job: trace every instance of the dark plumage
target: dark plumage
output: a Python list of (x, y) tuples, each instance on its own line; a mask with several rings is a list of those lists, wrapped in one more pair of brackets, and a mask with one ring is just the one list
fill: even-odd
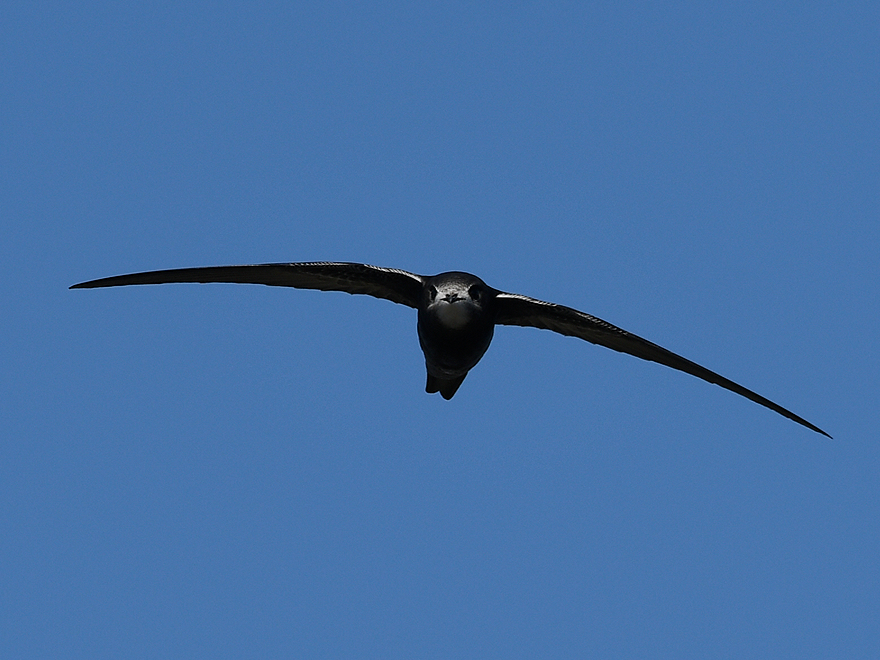
[(426, 359), (427, 377), (426, 392), (439, 392), (447, 400), (454, 395), (470, 369), (478, 363), (489, 346), (496, 324), (536, 327), (575, 337), (682, 371), (741, 395), (823, 435), (829, 435), (799, 416), (746, 388), (670, 351), (595, 317), (568, 307), (494, 289), (475, 276), (461, 272), (450, 272), (432, 276), (423, 276), (401, 270), (354, 263), (311, 262), (174, 269), (115, 276), (77, 284), (70, 288), (93, 288), (131, 285), (194, 282), (248, 283), (369, 295), (418, 309), (418, 338)]

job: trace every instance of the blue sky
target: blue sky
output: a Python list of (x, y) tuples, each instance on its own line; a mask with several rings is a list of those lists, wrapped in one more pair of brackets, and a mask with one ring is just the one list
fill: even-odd
[[(880, 658), (880, 443), (877, 432), (880, 271), (880, 10), (876, 3), (185, 3), (12, 3), (0, 23), (0, 215), (3, 221), (0, 407), (0, 656), (12, 658), (360, 658), (624, 658)], [(187, 266), (309, 260), (360, 261), (424, 274), (467, 269), (496, 287), (574, 306), (640, 334), (756, 390), (830, 432), (832, 442), (740, 397), (678, 372), (545, 331), (500, 327), (490, 350), (451, 402), (426, 394), (413, 310), (372, 298), (254, 286), (184, 285), (69, 292), (75, 282), (127, 272)]]

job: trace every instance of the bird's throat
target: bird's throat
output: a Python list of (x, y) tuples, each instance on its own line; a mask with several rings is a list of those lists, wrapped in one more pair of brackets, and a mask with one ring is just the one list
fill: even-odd
[(453, 330), (459, 330), (465, 327), (470, 321), (472, 317), (472, 311), (466, 301), (452, 303), (444, 302), (437, 303), (433, 307), (433, 311), (438, 321), (443, 327)]

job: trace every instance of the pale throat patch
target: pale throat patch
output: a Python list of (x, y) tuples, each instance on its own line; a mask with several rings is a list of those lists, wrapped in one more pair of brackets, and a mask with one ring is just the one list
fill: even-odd
[(442, 325), (451, 329), (460, 329), (468, 323), (471, 317), (471, 312), (469, 303), (465, 302), (457, 302), (453, 303), (441, 302), (434, 305), (436, 312), (437, 318)]

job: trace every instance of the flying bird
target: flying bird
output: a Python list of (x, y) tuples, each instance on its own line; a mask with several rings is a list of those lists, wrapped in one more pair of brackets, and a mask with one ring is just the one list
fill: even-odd
[(480, 360), (490, 345), (496, 324), (534, 327), (577, 338), (685, 372), (745, 397), (827, 437), (832, 437), (815, 425), (764, 397), (726, 378), (651, 342), (586, 313), (565, 306), (495, 289), (474, 275), (456, 271), (424, 276), (402, 270), (355, 263), (329, 262), (306, 262), (188, 268), (144, 272), (104, 278), (72, 285), (71, 289), (171, 283), (244, 283), (364, 294), (414, 308), (418, 311), (417, 330), (427, 369), (426, 393), (440, 393), (444, 399), (451, 399), (469, 372)]

